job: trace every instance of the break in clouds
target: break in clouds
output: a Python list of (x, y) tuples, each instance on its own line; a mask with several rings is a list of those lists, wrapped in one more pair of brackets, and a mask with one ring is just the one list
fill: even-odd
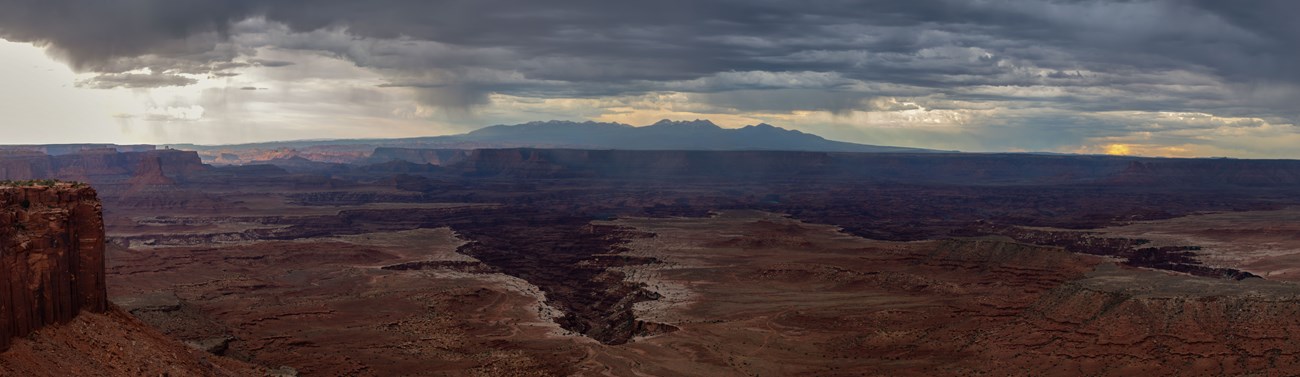
[[(594, 119), (646, 124), (660, 118), (709, 118), (730, 126), (767, 122), (849, 141), (977, 151), (1035, 150), (1094, 153), (1117, 152), (1159, 155), (1227, 155), (1245, 157), (1300, 157), (1297, 103), (1300, 98), (1300, 26), (1291, 21), (1300, 5), (1290, 1), (1227, 2), (1219, 1), (700, 1), (615, 2), (607, 1), (307, 1), (189, 0), (55, 1), (0, 0), (0, 38), (43, 46), (47, 53), (86, 75), (74, 84), (87, 89), (124, 90), (202, 87), (200, 94), (165, 104), (172, 107), (203, 107), (203, 117), (136, 117), (174, 127), (248, 127), (247, 123), (322, 122), (327, 130), (428, 126), (420, 134), (455, 132), (494, 123), (550, 119)], [(265, 116), (267, 108), (299, 116)]]

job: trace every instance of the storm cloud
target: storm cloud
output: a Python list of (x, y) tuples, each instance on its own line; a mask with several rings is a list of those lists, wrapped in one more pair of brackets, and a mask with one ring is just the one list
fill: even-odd
[[(1075, 133), (1069, 124), (1085, 123), (1103, 133), (1142, 132), (1151, 122), (1123, 123), (1103, 114), (1123, 112), (1212, 114), (1217, 117), (1258, 119), (1275, 124), (1295, 124), (1300, 112), (1294, 104), (1300, 99), (1300, 27), (1290, 19), (1300, 12), (1300, 5), (1284, 0), (1243, 3), (1204, 0), (1100, 1), (899, 1), (839, 0), (811, 2), (766, 0), (668, 1), (651, 2), (484, 0), (463, 1), (225, 0), (0, 0), (0, 38), (39, 44), (80, 71), (101, 74), (84, 85), (91, 87), (186, 85), (183, 75), (233, 75), (244, 67), (296, 70), (292, 62), (259, 56), (269, 50), (320, 54), (349, 61), (382, 77), (381, 88), (409, 88), (415, 100), (432, 108), (472, 110), (490, 105), (493, 95), (540, 99), (606, 99), (658, 93), (680, 93), (717, 113), (824, 111), (836, 117), (859, 111), (959, 112), (973, 118), (988, 109), (1004, 109), (1013, 115), (1037, 108), (1051, 111), (1009, 118), (1007, 124), (1029, 120)], [(880, 104), (901, 99), (917, 108), (882, 110)], [(1081, 123), (1070, 119), (1100, 113)], [(1049, 114), (1069, 114), (1054, 123)]]

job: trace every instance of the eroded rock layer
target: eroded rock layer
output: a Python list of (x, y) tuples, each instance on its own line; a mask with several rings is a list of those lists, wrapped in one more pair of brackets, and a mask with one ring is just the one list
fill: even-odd
[(104, 235), (100, 203), (94, 190), (86, 186), (66, 183), (48, 185), (0, 186), (0, 293), (0, 351), (7, 350), (13, 338), (22, 337), (45, 326), (71, 321), (80, 311), (103, 312), (107, 309), (106, 289), (104, 277)]
[[(170, 150), (124, 151), (112, 148), (80, 150), (74, 153), (59, 155), (48, 155), (35, 151), (0, 149), (0, 179), (9, 180), (32, 179), (55, 179), (74, 180), (98, 184), (107, 183), (118, 183), (133, 178), (137, 180), (151, 178), (157, 182), (159, 175), (175, 179), (207, 171), (208, 167), (203, 165), (197, 153), (188, 151)], [(139, 178), (143, 175), (148, 178)]]

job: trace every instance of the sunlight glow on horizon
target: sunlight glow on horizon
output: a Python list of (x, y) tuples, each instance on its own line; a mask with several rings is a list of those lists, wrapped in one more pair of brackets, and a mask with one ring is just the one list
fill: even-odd
[[(233, 70), (234, 75), (214, 76), (185, 75), (196, 82), (192, 85), (139, 88), (99, 88), (78, 86), (95, 74), (79, 73), (47, 53), (45, 47), (0, 39), (0, 125), (5, 131), (0, 144), (116, 143), (121, 144), (229, 144), (288, 140), (415, 137), (456, 134), (492, 125), (557, 120), (618, 122), (641, 127), (662, 119), (679, 120), (707, 119), (726, 128), (765, 123), (815, 134), (828, 139), (859, 143), (980, 152), (1033, 151), (1094, 154), (1179, 157), (1215, 156), (1300, 158), (1288, 149), (1300, 140), (1292, 124), (1270, 124), (1266, 119), (1224, 117), (1202, 112), (1139, 112), (1055, 113), (977, 103), (947, 102), (941, 97), (877, 97), (846, 110), (744, 111), (708, 103), (707, 93), (670, 91), (590, 97), (531, 97), (498, 93), (489, 94), (487, 104), (461, 112), (422, 105), (414, 88), (385, 86), (386, 78), (374, 68), (362, 67), (342, 57), (310, 51), (262, 47), (236, 59), (240, 61), (269, 58), (294, 64), (288, 68), (251, 66)], [(1168, 124), (1166, 136), (1148, 131), (1119, 135), (1085, 137), (1073, 143), (1048, 144), (1022, 131), (1049, 132), (1058, 125), (1055, 117), (1127, 124)]]

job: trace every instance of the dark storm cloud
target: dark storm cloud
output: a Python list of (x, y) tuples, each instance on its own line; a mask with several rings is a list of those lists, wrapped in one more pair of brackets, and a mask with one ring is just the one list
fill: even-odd
[(107, 73), (99, 75), (92, 79), (77, 82), (77, 86), (99, 89), (126, 88), (146, 88), (176, 86), (183, 86), (195, 84), (197, 80), (187, 77), (178, 75), (166, 74), (114, 73)]
[(294, 65), (294, 62), (272, 60), (258, 59), (250, 59), (248, 64), (264, 67), (284, 67)]
[[(416, 88), (422, 101), (444, 107), (472, 107), (487, 103), (490, 92), (545, 97), (593, 97), (661, 91), (702, 92), (704, 100), (741, 111), (810, 109), (844, 111), (875, 97), (929, 93), (956, 99), (1008, 102), (1010, 106), (1047, 105), (1084, 111), (1123, 110), (1221, 110), (1227, 114), (1294, 118), (1300, 73), (1295, 46), (1300, 46), (1300, 27), (1290, 19), (1300, 6), (1285, 0), (1248, 2), (1194, 1), (899, 1), (833, 0), (829, 1), (673, 0), (651, 2), (487, 0), (430, 1), (418, 0), (264, 0), (0, 0), (0, 38), (46, 44), (80, 70), (118, 74), (145, 67), (170, 74), (220, 73), (238, 63), (280, 68), (283, 62), (237, 60), (251, 48), (264, 46), (327, 52), (383, 72), (393, 85)], [(230, 43), (242, 33), (263, 35), (254, 46)], [(1035, 87), (1060, 88), (1055, 96), (1006, 89)], [(264, 19), (264, 23), (237, 30), (249, 18)], [(269, 33), (276, 25), (288, 25), (285, 33)]]
[(13, 41), (35, 42), (50, 45), (66, 57), (75, 68), (90, 70), (115, 70), (109, 61), (114, 58), (135, 57), (150, 54), (181, 57), (204, 54), (213, 50), (218, 39), (193, 39), (192, 36), (210, 32), (222, 34), (234, 20), (246, 17), (249, 13), (239, 1), (196, 1), (192, 0), (172, 1), (143, 0), (105, 1), (82, 0), (78, 1), (48, 1), (2, 0), (0, 4), (0, 37)]

